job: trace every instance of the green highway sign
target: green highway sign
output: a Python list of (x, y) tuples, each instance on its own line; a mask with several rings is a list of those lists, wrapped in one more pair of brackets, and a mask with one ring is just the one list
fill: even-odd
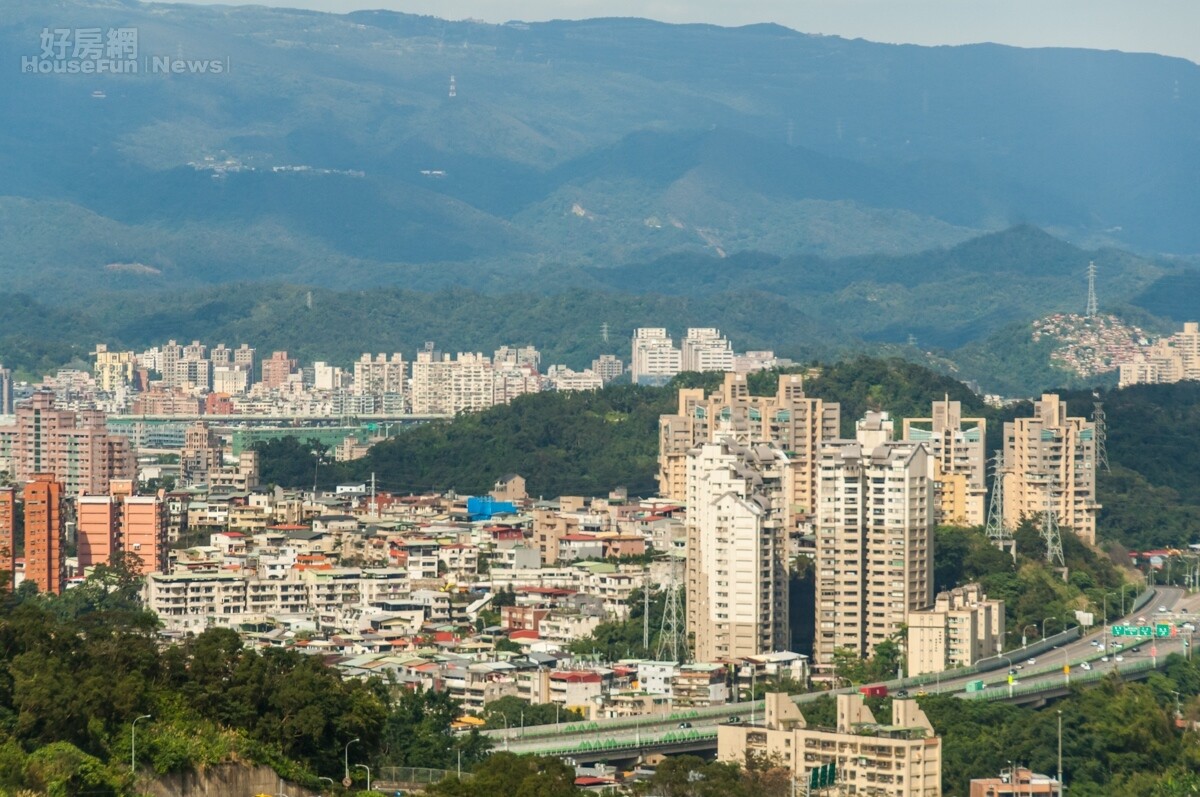
[(1115, 625), (1110, 628), (1113, 637), (1132, 637), (1147, 638), (1154, 637), (1161, 638), (1175, 636), (1176, 630), (1171, 624), (1160, 623), (1153, 626), (1147, 625), (1136, 626), (1124, 625)]
[(813, 768), (809, 772), (809, 789), (814, 790), (827, 788), (836, 784), (837, 780), (837, 767), (836, 763), (830, 763)]

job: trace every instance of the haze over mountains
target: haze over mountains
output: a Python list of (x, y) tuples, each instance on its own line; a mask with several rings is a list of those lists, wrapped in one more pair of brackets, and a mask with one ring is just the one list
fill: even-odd
[[(0, 270), (3, 292), (83, 299), (101, 292), (259, 281), (359, 289), (387, 285), (416, 290), (464, 288), (485, 292), (588, 291), (685, 295), (712, 304), (747, 286), (773, 296), (838, 342), (918, 340), (950, 347), (981, 339), (1035, 309), (1073, 309), (1088, 254), (1041, 239), (1026, 224), (1106, 254), (1101, 273), (1110, 302), (1146, 298), (1146, 309), (1177, 317), (1191, 312), (1176, 287), (1195, 273), (1158, 256), (1200, 254), (1200, 66), (1177, 58), (1077, 50), (1024, 50), (992, 45), (926, 48), (811, 36), (768, 24), (734, 29), (625, 19), (493, 25), (380, 12), (335, 15), (261, 8), (166, 6), (114, 0), (15, 0), (0, 21), (0, 52), (14, 74), (0, 82)], [(140, 56), (222, 61), (228, 72), (116, 75), (19, 75), (20, 57), (39, 53), (42, 28), (137, 27)], [(946, 254), (940, 249), (1015, 225), (1019, 231)]]

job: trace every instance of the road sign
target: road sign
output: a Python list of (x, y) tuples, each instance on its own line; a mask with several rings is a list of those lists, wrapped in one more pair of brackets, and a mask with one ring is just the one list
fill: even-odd
[(342, 785), (346, 788), (349, 788), (352, 784), (352, 780), (349, 776), (345, 776), (342, 781)]
[(809, 789), (813, 790), (827, 788), (836, 784), (837, 780), (837, 764), (832, 762), (813, 768), (809, 773)]
[(1126, 625), (1115, 625), (1111, 627), (1112, 636), (1115, 637), (1164, 638), (1176, 635), (1177, 631), (1174, 626), (1166, 623), (1160, 623), (1153, 626), (1147, 625), (1134, 626)]
[(1063, 671), (1064, 675), (1069, 675), (1070, 671), (1070, 665), (1064, 665), (1063, 667)]

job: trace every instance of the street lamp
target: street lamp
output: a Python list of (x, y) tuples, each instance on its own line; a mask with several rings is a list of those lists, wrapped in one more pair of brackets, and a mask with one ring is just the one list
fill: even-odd
[(1031, 623), (1024, 626), (1022, 630), (1022, 648), (1027, 647), (1027, 639), (1026, 630), (1032, 626), (1036, 631), (1037, 627), (1037, 623)]
[(136, 774), (136, 723), (143, 719), (151, 719), (153, 716), (148, 714), (139, 716), (132, 721), (131, 728), (131, 774)]
[(360, 742), (360, 738), (356, 737), (348, 742), (345, 746), (344, 755), (344, 782), (348, 784), (350, 777), (348, 759), (348, 752), (349, 748), (352, 744)]
[(332, 778), (321, 776), (319, 776), (319, 780), (328, 782), (331, 790), (332, 790), (336, 782)]
[(366, 785), (366, 789), (369, 793), (371, 790), (371, 777), (370, 770), (369, 766), (361, 764), (356, 764), (356, 768), (361, 768), (365, 770), (367, 776)]
[(1009, 670), (1007, 675), (1007, 679), (1009, 688), (1009, 697), (1013, 697), (1013, 671), (1014, 673), (1013, 661), (1010, 657), (1001, 655), (998, 657), (1006, 661), (1009, 665)]
[[(1060, 620), (1056, 617), (1048, 617), (1043, 619), (1041, 623), (1041, 638), (1044, 640), (1046, 637), (1046, 622), (1050, 619)], [(1065, 623), (1064, 625), (1064, 631), (1065, 629)]]

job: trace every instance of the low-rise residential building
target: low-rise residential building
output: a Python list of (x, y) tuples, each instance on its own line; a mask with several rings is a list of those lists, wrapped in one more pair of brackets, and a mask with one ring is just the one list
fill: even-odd
[(757, 724), (742, 722), (718, 726), (718, 760), (745, 764), (751, 754), (778, 758), (802, 782), (813, 768), (832, 763), (837, 764), (838, 784), (853, 794), (887, 797), (941, 797), (942, 761), (941, 739), (935, 735), (929, 720), (914, 700), (899, 699), (892, 701), (892, 720), (886, 724), (878, 722), (859, 693), (837, 695), (837, 718), (835, 728), (822, 728), (810, 726), (797, 705), (785, 693), (767, 693), (764, 722)]
[(1005, 634), (1005, 609), (1003, 601), (987, 598), (979, 584), (970, 584), (937, 594), (932, 610), (910, 612), (907, 619), (907, 660), (909, 677), (972, 665), (980, 659), (997, 655), (1002, 651)]

